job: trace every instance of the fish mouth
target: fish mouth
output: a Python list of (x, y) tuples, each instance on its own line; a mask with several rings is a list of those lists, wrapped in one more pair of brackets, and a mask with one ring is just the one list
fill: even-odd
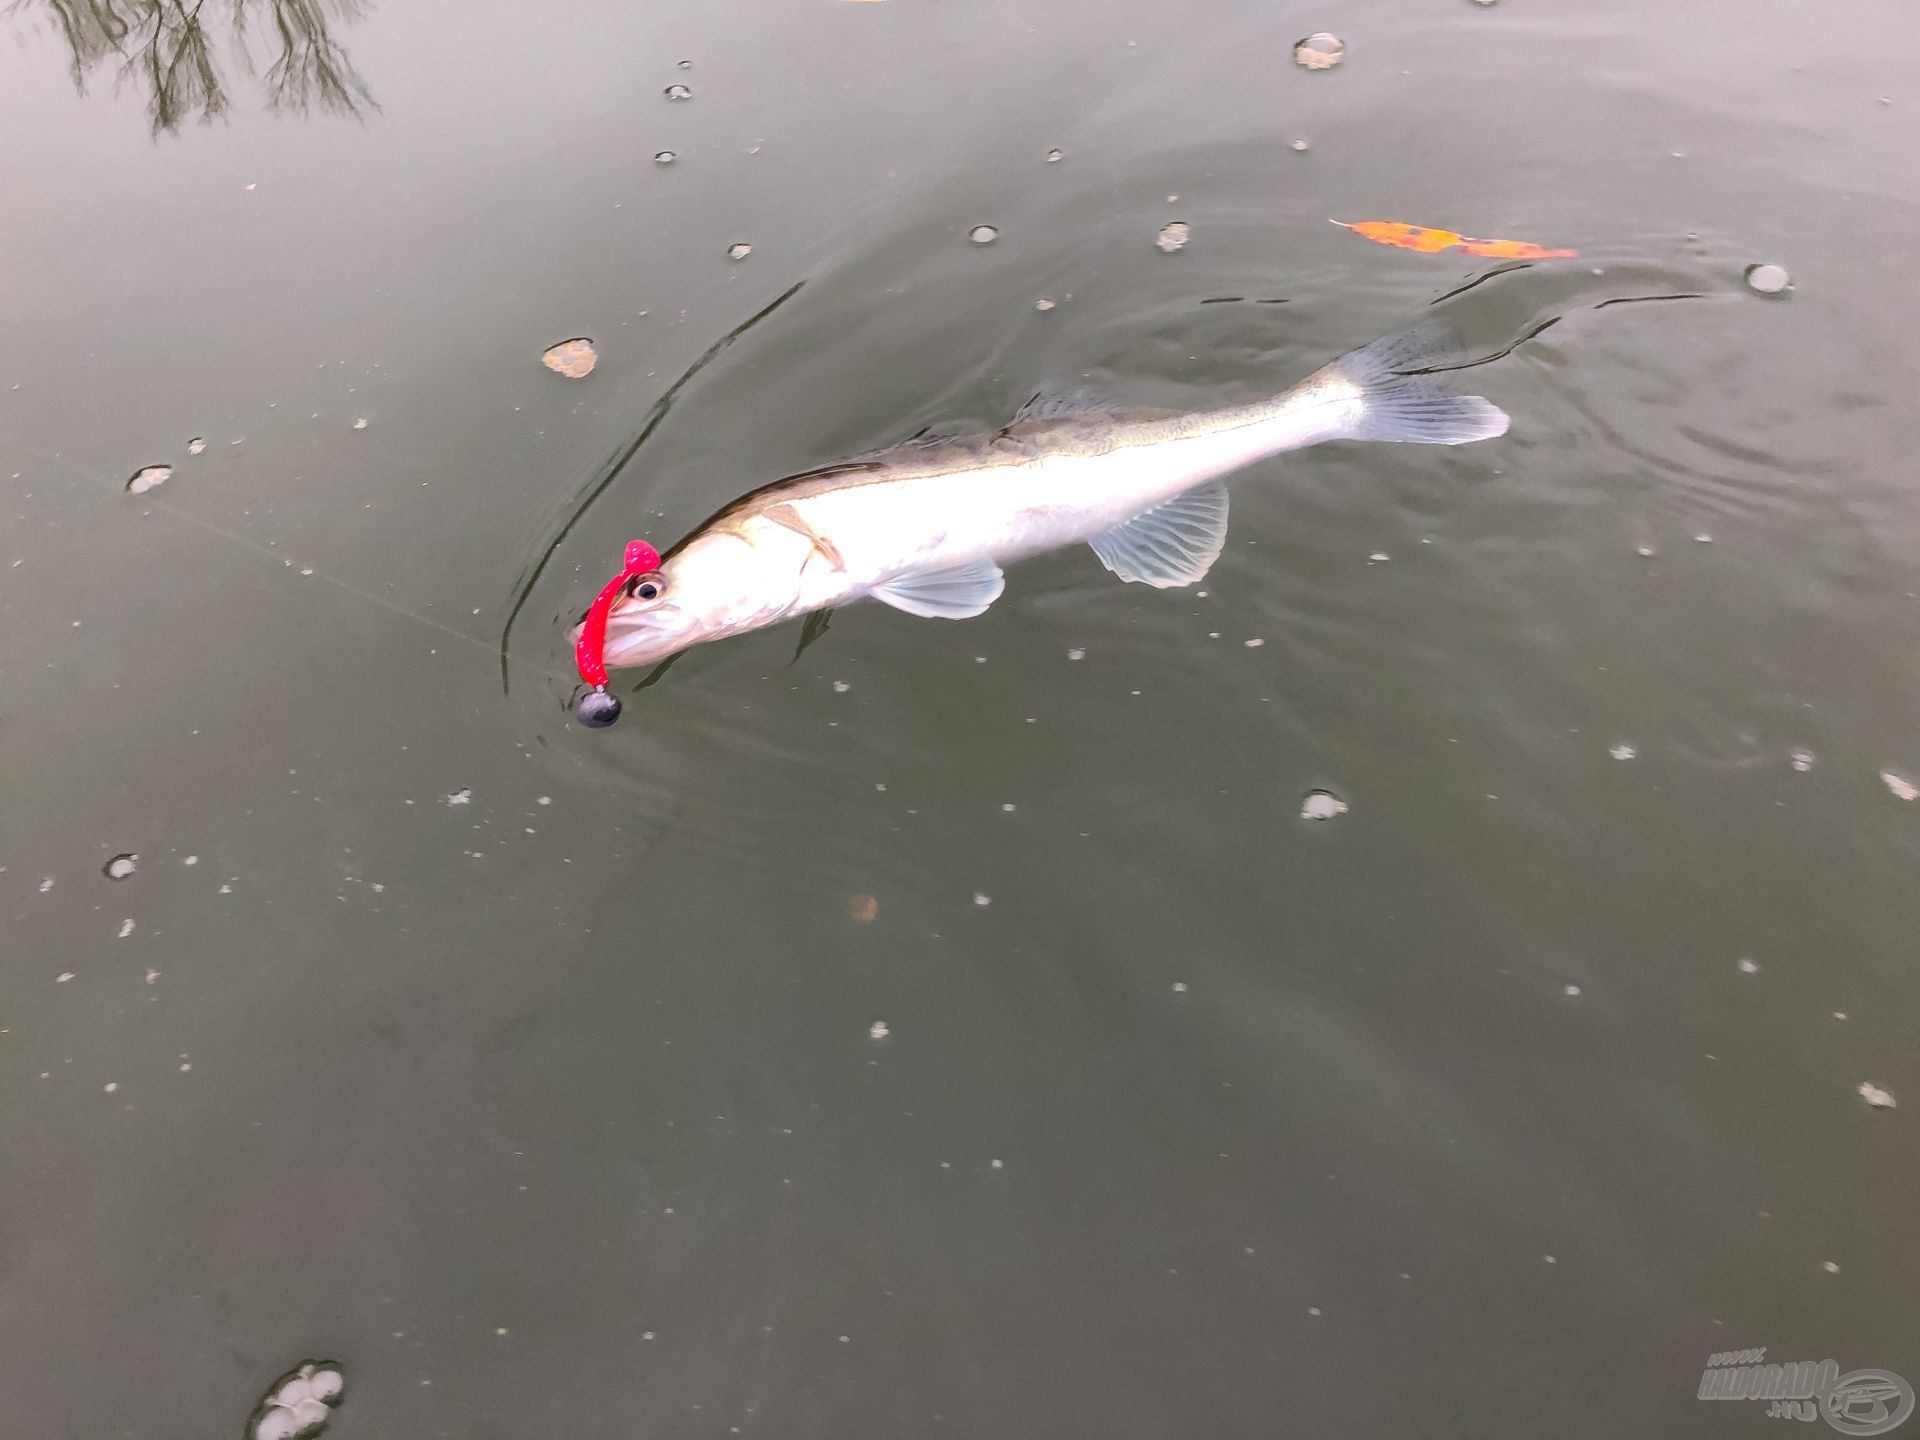
[(696, 638), (688, 634), (690, 618), (676, 606), (664, 601), (642, 607), (621, 600), (609, 612), (602, 655), (603, 663), (610, 668), (630, 668), (650, 664), (686, 648)]

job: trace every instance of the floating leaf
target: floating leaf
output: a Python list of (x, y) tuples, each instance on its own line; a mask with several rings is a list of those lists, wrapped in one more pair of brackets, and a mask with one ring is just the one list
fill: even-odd
[(1293, 54), (1297, 64), (1311, 70), (1326, 70), (1338, 65), (1344, 57), (1345, 44), (1339, 37), (1327, 32), (1318, 32), (1295, 43)]
[(1378, 243), (1425, 253), (1436, 253), (1457, 248), (1470, 255), (1491, 258), (1518, 259), (1577, 258), (1578, 251), (1546, 248), (1526, 242), (1470, 237), (1452, 231), (1388, 221), (1331, 222)]
[(548, 368), (569, 379), (580, 379), (591, 373), (597, 363), (597, 353), (592, 342), (585, 338), (576, 338), (553, 346), (543, 354), (542, 361)]

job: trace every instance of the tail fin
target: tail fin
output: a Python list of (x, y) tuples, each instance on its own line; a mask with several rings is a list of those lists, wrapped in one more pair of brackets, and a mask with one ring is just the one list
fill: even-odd
[(1335, 438), (1453, 445), (1497, 437), (1508, 431), (1509, 416), (1483, 397), (1458, 395), (1441, 387), (1432, 375), (1420, 372), (1443, 368), (1466, 353), (1452, 325), (1432, 318), (1355, 350), (1326, 366), (1315, 379), (1347, 383), (1360, 388), (1362, 402)]

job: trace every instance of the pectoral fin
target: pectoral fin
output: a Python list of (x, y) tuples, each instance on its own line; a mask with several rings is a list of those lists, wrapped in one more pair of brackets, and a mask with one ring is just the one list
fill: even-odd
[(841, 553), (829, 538), (818, 533), (803, 519), (790, 503), (781, 503), (768, 508), (763, 512), (768, 520), (803, 536), (811, 542), (817, 552), (837, 570), (845, 571), (846, 566)]
[(1228, 529), (1228, 498), (1225, 485), (1213, 481), (1167, 501), (1098, 536), (1088, 543), (1105, 566), (1125, 581), (1145, 583), (1160, 589), (1185, 586), (1201, 580), (1221, 553)]
[(1001, 594), (1005, 583), (1003, 571), (991, 559), (984, 559), (956, 568), (909, 572), (872, 587), (870, 594), (888, 605), (916, 616), (954, 619), (969, 618), (984, 613)]

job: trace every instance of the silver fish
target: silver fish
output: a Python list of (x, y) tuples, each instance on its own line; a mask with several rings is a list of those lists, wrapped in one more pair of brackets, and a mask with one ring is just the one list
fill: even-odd
[(737, 499), (668, 551), (657, 570), (634, 578), (609, 611), (604, 657), (608, 666), (648, 665), (695, 645), (869, 596), (916, 616), (964, 619), (987, 611), (1004, 589), (1003, 566), (1049, 550), (1085, 542), (1119, 578), (1165, 589), (1201, 581), (1221, 552), (1228, 528), (1228, 496), (1221, 477), (1262, 459), (1334, 439), (1462, 444), (1505, 434), (1509, 416), (1482, 397), (1454, 395), (1429, 378), (1460, 355), (1458, 338), (1444, 322), (1428, 321), (1347, 354), (1270, 400), (1214, 410), (1089, 409), (1037, 396), (1005, 427), (991, 434), (913, 442), (784, 478)]

